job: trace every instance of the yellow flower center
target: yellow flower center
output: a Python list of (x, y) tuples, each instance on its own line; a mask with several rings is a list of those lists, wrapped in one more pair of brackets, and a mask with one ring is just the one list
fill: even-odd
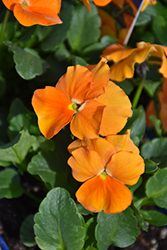
[(104, 170), (100, 175), (100, 177), (102, 180), (106, 180), (107, 176), (107, 172)]
[(79, 106), (77, 103), (74, 102), (69, 105), (69, 109), (74, 111), (77, 112), (78, 112)]
[(21, 5), (22, 5), (23, 8), (25, 8), (29, 5), (28, 4), (26, 0), (24, 0)]

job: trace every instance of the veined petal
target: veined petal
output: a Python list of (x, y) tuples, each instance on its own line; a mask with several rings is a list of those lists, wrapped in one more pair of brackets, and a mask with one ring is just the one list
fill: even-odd
[(131, 203), (132, 199), (132, 195), (129, 189), (124, 185), (118, 181), (107, 175), (107, 178), (104, 180), (99, 176), (94, 177), (83, 183), (76, 193), (77, 200), (88, 210), (94, 212), (99, 212), (103, 209), (106, 214), (113, 213), (118, 213), (124, 211)]
[(104, 166), (105, 166), (113, 154), (117, 152), (117, 151), (114, 145), (108, 141), (100, 137), (95, 139), (80, 140), (76, 140), (69, 145), (68, 148), (69, 152), (71, 153), (75, 150), (81, 147), (87, 147), (88, 150), (92, 150), (97, 152), (100, 156), (103, 162)]
[(135, 51), (137, 50), (136, 48), (132, 49), (125, 48), (123, 45), (119, 44), (112, 44), (110, 45), (103, 50), (102, 57), (103, 57), (110, 61), (111, 60), (115, 61), (113, 62), (118, 62), (126, 58), (130, 55)]
[(94, 139), (90, 139), (86, 140), (85, 144), (86, 144), (89, 149), (89, 150), (93, 150), (97, 152), (100, 155), (104, 165), (106, 165), (110, 159), (112, 155), (116, 153), (116, 147), (111, 143), (103, 138), (99, 138), (101, 137)]
[(94, 3), (98, 6), (104, 6), (110, 3), (112, 0), (93, 0)]
[(101, 123), (103, 112), (105, 105), (98, 102), (94, 100), (90, 100), (92, 101), (88, 101), (81, 105), (81, 106), (76, 114), (72, 119), (70, 126), (71, 131), (73, 135), (82, 140), (86, 139), (87, 138), (96, 138), (98, 137)]
[(97, 97), (105, 92), (105, 89), (104, 89), (107, 85), (109, 81), (110, 72), (110, 68), (109, 67), (106, 63), (107, 62), (105, 58), (102, 58), (100, 62), (96, 65), (90, 65), (85, 68), (87, 68), (92, 72), (93, 80), (93, 81), (90, 86), (90, 89), (87, 94), (85, 99), (88, 100), (93, 99)]
[(128, 97), (121, 88), (117, 86), (117, 85), (110, 81), (108, 85), (105, 89), (105, 94), (102, 95), (96, 99), (99, 102), (107, 106), (104, 110), (101, 123), (100, 132), (101, 135), (104, 136), (111, 134), (116, 134), (122, 130), (122, 129), (125, 125), (127, 121), (127, 118), (132, 116), (131, 103)]
[(126, 58), (120, 62), (111, 66), (110, 69), (111, 74), (110, 75), (111, 80), (119, 81), (123, 81), (126, 78), (132, 78), (134, 74), (134, 64), (137, 63), (141, 64), (140, 63), (144, 62), (148, 55), (148, 54), (154, 50), (155, 50), (154, 46), (150, 45), (151, 46), (146, 46), (142, 48), (140, 48), (136, 50), (130, 55)]
[(18, 0), (2, 0), (2, 1), (7, 8), (12, 11), (13, 11), (13, 9), (15, 5), (16, 4), (22, 2)]
[(15, 5), (13, 10), (14, 14), (14, 15), (19, 22), (21, 24), (27, 27), (37, 24), (43, 25), (45, 26), (49, 25), (58, 24), (62, 23), (62, 22), (58, 16), (53, 10), (43, 7), (31, 7), (27, 6), (26, 8), (22, 7), (21, 4), (16, 4), (18, 5)]
[(48, 1), (44, 0), (28, 0), (28, 1), (30, 4), (30, 6), (43, 7), (47, 8), (54, 11), (56, 14), (60, 12), (61, 6), (61, 0), (46, 0)]
[(130, 130), (127, 130), (126, 134), (122, 135), (112, 135), (106, 136), (106, 138), (105, 139), (115, 145), (117, 153), (119, 151), (128, 151), (134, 153), (139, 154), (139, 150), (138, 147), (135, 146), (133, 142), (130, 138)]
[(78, 139), (74, 141), (68, 146), (68, 150), (71, 155), (73, 151), (81, 147), (87, 147), (86, 140), (80, 140)]
[(121, 151), (113, 155), (110, 161), (107, 165), (106, 168), (106, 172), (111, 176), (121, 182), (125, 184), (132, 185), (136, 184), (140, 176), (140, 175), (144, 173), (144, 161), (142, 157), (138, 154), (136, 154), (128, 152)]
[(82, 147), (77, 149), (72, 152), (72, 156), (69, 158), (68, 163), (72, 169), (72, 173), (74, 178), (78, 181), (83, 182), (99, 174), (103, 171), (104, 167), (103, 163), (100, 157), (97, 152), (89, 150), (86, 150), (86, 149)]
[(69, 98), (69, 99), (81, 104), (82, 103), (85, 101), (85, 97), (90, 88), (90, 85), (93, 81), (93, 77), (91, 72), (85, 67), (80, 65), (75, 65), (77, 66), (71, 66), (67, 68), (67, 72), (60, 78), (56, 86), (57, 89), (59, 89), (65, 93)]
[(32, 104), (35, 111), (38, 117), (38, 122), (40, 130), (44, 136), (48, 139), (49, 139), (59, 132), (63, 127), (69, 123), (75, 111), (69, 109), (69, 105), (72, 103), (63, 92), (59, 90), (54, 87), (50, 87), (48, 86), (44, 89), (39, 89), (35, 91), (32, 100)]

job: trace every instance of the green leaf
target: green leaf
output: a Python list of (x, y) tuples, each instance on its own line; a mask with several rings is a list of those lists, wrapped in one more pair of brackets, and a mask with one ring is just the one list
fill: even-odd
[(144, 83), (144, 88), (146, 91), (150, 96), (150, 97), (154, 97), (155, 93), (157, 89), (162, 83), (162, 81), (158, 81), (154, 82), (150, 80), (145, 80)]
[(131, 131), (130, 136), (132, 140), (135, 140), (137, 136), (138, 138), (138, 144), (139, 142), (139, 141), (143, 136), (145, 132), (146, 124), (145, 111), (143, 107), (141, 106), (137, 109), (135, 109), (134, 108), (132, 117), (128, 119), (128, 121), (123, 131), (124, 133), (127, 129), (131, 129)]
[(10, 47), (14, 54), (14, 58), (15, 66), (17, 72), (23, 79), (28, 80), (35, 78), (38, 75), (42, 75), (45, 71), (47, 67), (47, 63), (42, 59), (39, 56), (35, 50), (27, 48), (23, 49), (21, 48), (6, 42), (5, 44)]
[(158, 40), (163, 44), (167, 44), (167, 39), (166, 35), (167, 27), (166, 18), (160, 15), (159, 15), (155, 17), (154, 16), (152, 27), (155, 34)]
[(167, 156), (167, 138), (163, 137), (165, 138), (156, 138), (151, 141), (145, 143), (141, 148), (141, 155), (144, 157), (149, 159), (153, 157), (153, 158), (158, 157), (160, 158), (164, 156)]
[(20, 197), (23, 193), (23, 189), (20, 182), (20, 178), (17, 172), (13, 169), (8, 168), (0, 171), (0, 199), (6, 197), (4, 198), (8, 198), (8, 199)]
[(95, 235), (95, 229), (97, 222), (96, 223), (96, 219), (97, 218), (93, 217), (91, 218), (87, 221), (85, 225), (86, 235), (84, 249), (88, 249), (87, 248), (89, 249), (89, 247), (93, 247), (96, 242)]
[(147, 6), (147, 8), (143, 11), (145, 12), (140, 12), (139, 16), (135, 25), (136, 26), (145, 25), (151, 21), (153, 17), (155, 17), (157, 15), (156, 8), (153, 7), (155, 6)]
[(159, 138), (162, 134), (162, 127), (161, 120), (156, 117), (157, 116), (151, 115), (150, 114), (149, 118), (154, 126), (155, 131), (158, 137), (159, 135)]
[(0, 162), (1, 166), (6, 166), (6, 164), (7, 162), (9, 166), (12, 162), (12, 164), (17, 165), (17, 164), (21, 165), (30, 149), (35, 141), (36, 139), (35, 137), (30, 135), (27, 130), (22, 130), (20, 133), (14, 140), (0, 148)]
[(149, 159), (144, 158), (146, 159), (144, 159), (145, 167), (145, 173), (152, 174), (158, 170), (158, 165), (153, 161)]
[(45, 250), (66, 250), (64, 249), (73, 250), (80, 250), (83, 248), (85, 235), (85, 231), (84, 227), (83, 222), (80, 218), (81, 215), (79, 214), (74, 201), (70, 197), (69, 193), (65, 189), (59, 188), (54, 188), (48, 193), (46, 198), (42, 202), (39, 207), (39, 211), (34, 218), (35, 224), (34, 228), (36, 237), (36, 241), (40, 249)]
[(98, 42), (98, 40), (100, 36), (100, 30), (99, 28), (101, 23), (100, 18), (97, 13), (97, 9), (95, 5), (91, 4), (91, 10), (89, 13), (88, 11), (84, 5), (77, 5), (74, 10), (71, 23), (70, 29), (69, 29), (67, 38), (70, 45), (72, 49), (77, 51), (81, 51), (88, 46), (94, 43)]
[(145, 210), (140, 210), (140, 214), (143, 216), (144, 220), (148, 222), (150, 224), (156, 226), (163, 226), (167, 225), (167, 216), (164, 214), (160, 212), (152, 210), (144, 211)]
[(165, 169), (160, 169), (150, 178), (149, 179), (146, 184), (146, 194), (149, 198), (153, 199), (157, 206), (164, 208), (167, 208), (167, 172), (167, 168), (163, 168)]
[(137, 221), (135, 217), (131, 208), (127, 208), (126, 210), (121, 213), (113, 214), (105, 214), (103, 211), (98, 214), (97, 220), (98, 224), (96, 228), (96, 233), (95, 231), (97, 241), (98, 241), (97, 245), (99, 250), (106, 250), (112, 244), (115, 246), (123, 248), (128, 246), (134, 243), (139, 233), (139, 231), (137, 227)]
[(133, 91), (134, 87), (132, 83), (127, 79), (126, 79), (122, 82), (116, 82), (117, 85), (122, 89), (123, 89), (126, 94), (127, 95), (131, 95), (129, 94)]
[(69, 30), (71, 18), (72, 18), (73, 5), (72, 5), (67, 2), (63, 1), (62, 4), (61, 12), (59, 13), (60, 19), (64, 22), (61, 24), (52, 26), (49, 31), (49, 33), (47, 36), (48, 27), (40, 27), (39, 34), (40, 37), (44, 34), (46, 33), (46, 40), (45, 38), (41, 45), (42, 50), (47, 51), (53, 51), (65, 40), (67, 35), (67, 31)]
[(28, 165), (27, 169), (30, 174), (33, 175), (39, 175), (42, 180), (47, 186), (50, 189), (54, 187), (55, 187), (57, 177), (56, 170), (56, 165), (55, 152), (53, 156), (53, 154), (39, 152), (38, 154), (32, 157), (31, 161)]
[(36, 135), (40, 134), (39, 129), (37, 126), (36, 117), (34, 113), (27, 110), (23, 103), (20, 99), (17, 98), (13, 100), (13, 101), (11, 104), (8, 117), (9, 125), (8, 130), (8, 134), (11, 139), (13, 139), (23, 128), (27, 128), (29, 132), (29, 133), (38, 134)]
[(35, 244), (35, 237), (33, 228), (34, 224), (34, 219), (33, 221), (34, 215), (30, 215), (26, 217), (21, 226), (20, 231), (20, 237), (23, 242), (24, 245), (28, 247), (33, 247)]

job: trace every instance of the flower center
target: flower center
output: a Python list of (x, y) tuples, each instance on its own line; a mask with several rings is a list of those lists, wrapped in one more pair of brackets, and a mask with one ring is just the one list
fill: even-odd
[(106, 171), (105, 170), (100, 174), (100, 177), (102, 180), (106, 180), (107, 176), (108, 175)]
[(23, 8), (25, 8), (29, 5), (28, 4), (26, 0), (24, 0), (21, 5), (22, 5)]
[(81, 105), (82, 104), (78, 104), (74, 102), (69, 105), (69, 109), (74, 111), (77, 112), (78, 112), (78, 110)]

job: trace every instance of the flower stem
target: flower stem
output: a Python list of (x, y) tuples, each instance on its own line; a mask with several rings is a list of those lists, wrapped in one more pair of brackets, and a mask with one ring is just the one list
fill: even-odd
[(10, 11), (6, 10), (6, 12), (1, 26), (0, 35), (0, 48), (2, 44), (4, 39), (4, 35), (5, 33), (6, 27), (10, 13)]
[(132, 102), (132, 108), (135, 109), (136, 108), (140, 98), (144, 85), (145, 78), (144, 76), (141, 80), (141, 81), (136, 92)]
[(38, 31), (40, 27), (40, 25), (37, 25), (35, 30), (32, 36), (31, 37), (31, 38), (25, 45), (26, 48), (31, 48), (34, 44), (36, 42)]

